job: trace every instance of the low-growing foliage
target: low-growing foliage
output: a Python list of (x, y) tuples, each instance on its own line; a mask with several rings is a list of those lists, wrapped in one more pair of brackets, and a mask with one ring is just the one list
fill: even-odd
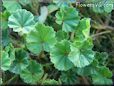
[[(112, 75), (113, 77), (114, 67), (114, 20), (113, 16), (114, 16), (113, 12), (114, 6), (113, 7), (114, 1), (112, 0), (51, 0), (45, 1), (41, 0), (2, 0), (2, 12), (0, 13), (1, 19), (1, 24), (0, 22), (2, 32), (2, 36), (1, 49), (0, 56), (1, 54), (0, 61), (1, 71), (2, 77), (0, 77), (0, 84), (3, 85), (18, 84), (41, 85), (74, 85), (79, 84), (90, 85), (94, 84), (95, 85), (113, 85)], [(86, 5), (91, 4), (95, 5), (92, 7), (84, 7), (79, 5)], [(106, 4), (111, 6), (105, 6)], [(80, 3), (78, 5), (75, 3)]]

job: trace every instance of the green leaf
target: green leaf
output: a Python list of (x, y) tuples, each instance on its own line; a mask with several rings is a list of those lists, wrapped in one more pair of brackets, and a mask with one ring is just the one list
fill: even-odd
[(11, 41), (9, 37), (9, 34), (8, 29), (4, 29), (3, 31), (2, 29), (2, 46), (7, 46)]
[(112, 72), (108, 69), (110, 68), (103, 66), (99, 66), (101, 67), (97, 67), (97, 70), (103, 77), (110, 78), (112, 77)]
[(62, 72), (60, 76), (60, 79), (64, 85), (70, 85), (68, 84), (73, 85), (74, 85), (79, 83), (76, 73), (76, 71), (74, 70), (70, 70), (68, 71)]
[(94, 69), (96, 69), (96, 73), (92, 74), (91, 73), (93, 84), (104, 85), (111, 85), (112, 83), (111, 76), (112, 78), (112, 72), (109, 70), (110, 69), (104, 66), (99, 66)]
[(58, 85), (58, 81), (57, 81), (53, 79), (47, 79), (43, 81), (42, 84), (43, 85)]
[(7, 20), (10, 15), (10, 13), (5, 10), (6, 11), (0, 12), (0, 20), (1, 18), (0, 25), (1, 29), (4, 30), (8, 28), (8, 24)]
[(77, 25), (78, 25), (79, 21), (79, 19), (80, 19), (78, 15), (78, 11), (74, 8), (70, 7), (62, 7), (61, 6), (60, 11), (57, 12), (55, 16), (56, 16), (56, 23), (60, 25), (62, 25), (62, 30), (66, 32), (71, 32), (75, 30)]
[(53, 0), (53, 2), (57, 4), (58, 7), (65, 6), (69, 5), (71, 3), (75, 3), (77, 1), (75, 0)]
[(46, 26), (43, 24), (36, 24), (35, 28), (37, 28), (29, 34), (27, 35), (26, 40), (27, 44), (26, 44), (28, 49), (33, 53), (35, 54), (39, 54), (41, 51), (45, 51), (49, 52), (53, 45), (56, 43), (55, 32), (52, 27)]
[(96, 76), (92, 76), (93, 84), (98, 85), (111, 85), (112, 86), (113, 83), (112, 80), (105, 77), (103, 77), (99, 75), (98, 76), (94, 75)]
[(15, 50), (14, 46), (10, 43), (9, 45), (5, 47), (6, 52), (9, 54), (9, 57), (12, 62), (15, 60)]
[(76, 36), (75, 39), (79, 41), (83, 41), (89, 38), (90, 32), (90, 18), (84, 18), (80, 20), (79, 25), (78, 24), (75, 34), (76, 32)]
[(37, 84), (37, 83), (42, 77), (44, 72), (42, 66), (38, 63), (35, 61), (31, 60), (29, 66), (21, 72), (20, 76), (23, 80), (25, 82), (29, 84)]
[(91, 64), (94, 59), (94, 54), (95, 54), (93, 50), (92, 49), (93, 45), (92, 44), (92, 39), (89, 39), (83, 42), (74, 42), (74, 44), (75, 45), (71, 46), (71, 51), (69, 55), (69, 60), (77, 67), (81, 67), (79, 68), (84, 67), (88, 65)]
[(59, 42), (55, 44), (55, 45), (51, 51), (50, 54), (50, 58), (52, 63), (54, 64), (55, 68), (57, 68), (59, 70), (66, 71), (72, 68), (73, 66), (72, 62), (68, 59), (70, 57), (68, 56), (71, 50), (70, 49), (70, 42), (66, 40), (63, 40)]
[(48, 12), (49, 14), (57, 10), (59, 8), (55, 5), (51, 4), (52, 5), (48, 5), (48, 6), (47, 9), (48, 7)]
[(8, 26), (11, 28), (13, 28), (13, 31), (16, 32), (17, 32), (21, 35), (29, 33), (30, 31), (34, 29), (34, 23), (35, 25), (34, 18), (34, 17), (32, 13), (24, 9), (19, 9), (21, 10), (18, 10), (12, 14), (9, 18), (8, 22)]
[(65, 40), (63, 39), (68, 39), (68, 34), (61, 30), (59, 30), (58, 32), (57, 30), (56, 36), (58, 41)]
[(2, 55), (0, 58), (0, 66), (3, 71), (5, 71), (9, 70), (9, 69), (11, 65), (11, 61), (9, 57), (7, 52), (3, 51), (2, 52), (1, 51)]
[(24, 50), (20, 49), (16, 49), (15, 54), (15, 59), (12, 64), (10, 68), (10, 70), (11, 72), (16, 74), (20, 74), (20, 72), (26, 68), (29, 64), (29, 62), (28, 57), (29, 59), (28, 55)]
[(19, 3), (25, 6), (31, 3), (31, 0), (19, 0)]
[(108, 54), (105, 52), (100, 52), (102, 53), (96, 52), (95, 56), (99, 63), (99, 65), (105, 65), (108, 58)]
[(1, 0), (3, 1), (3, 5), (7, 10), (8, 12), (12, 13), (19, 9), (21, 9), (21, 5), (15, 0)]
[(100, 1), (98, 4), (97, 2), (97, 6), (95, 6), (92, 8), (94, 12), (99, 13), (110, 13), (114, 8), (114, 3), (113, 5), (114, 1), (112, 0), (104, 0)]

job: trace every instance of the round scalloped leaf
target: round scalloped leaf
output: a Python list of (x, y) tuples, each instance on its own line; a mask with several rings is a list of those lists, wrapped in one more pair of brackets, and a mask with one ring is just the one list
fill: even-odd
[(78, 12), (75, 8), (69, 7), (62, 7), (61, 6), (60, 11), (57, 12), (55, 16), (56, 16), (56, 23), (60, 25), (62, 25), (62, 30), (66, 32), (71, 32), (75, 30), (77, 25), (78, 25), (80, 19), (78, 13)]
[(11, 28), (13, 28), (13, 31), (16, 32), (17, 32), (21, 35), (29, 33), (34, 27), (35, 22), (34, 21), (34, 17), (32, 13), (24, 9), (20, 9), (18, 10), (11, 15), (8, 20), (8, 26)]
[(58, 81), (57, 81), (53, 79), (47, 79), (43, 81), (42, 84), (43, 85), (58, 85)]
[(41, 51), (45, 51), (49, 52), (52, 46), (56, 43), (55, 32), (52, 27), (46, 26), (43, 24), (36, 24), (35, 28), (37, 28), (35, 30), (30, 32), (31, 33), (27, 35), (26, 40), (27, 44), (26, 44), (28, 49), (35, 54), (39, 54)]
[(15, 0), (1, 0), (3, 1), (3, 5), (7, 10), (8, 12), (12, 13), (19, 9), (21, 9), (21, 5)]
[(70, 52), (70, 42), (66, 40), (63, 40), (58, 43), (56, 43), (52, 50), (51, 49), (50, 56), (51, 61), (54, 65), (56, 69), (57, 68), (59, 70), (66, 71), (72, 68), (73, 66), (72, 62), (67, 58), (69, 58), (68, 55)]
[(9, 69), (11, 65), (11, 61), (7, 52), (3, 51), (2, 52), (2, 56), (0, 58), (0, 66), (3, 71), (5, 71), (9, 70)]
[(94, 12), (99, 13), (110, 13), (114, 8), (114, 3), (113, 5), (114, 1), (112, 0), (103, 0), (99, 2), (99, 4), (98, 2), (96, 7), (95, 5), (92, 9)]
[(26, 68), (29, 64), (28, 55), (24, 50), (20, 49), (16, 49), (15, 54), (15, 59), (12, 64), (10, 68), (10, 71), (16, 74), (20, 74), (20, 72)]
[(37, 84), (37, 83), (42, 77), (44, 72), (42, 66), (40, 64), (33, 60), (31, 60), (29, 66), (24, 70), (20, 73), (20, 77), (24, 80), (23, 81), (29, 84)]
[(84, 67), (88, 65), (91, 64), (94, 59), (94, 54), (95, 54), (93, 50), (92, 51), (93, 44), (92, 46), (92, 41), (93, 40), (89, 39), (83, 42), (74, 42), (74, 44), (75, 45), (71, 46), (71, 51), (69, 55), (69, 60), (77, 67), (81, 67), (79, 68)]

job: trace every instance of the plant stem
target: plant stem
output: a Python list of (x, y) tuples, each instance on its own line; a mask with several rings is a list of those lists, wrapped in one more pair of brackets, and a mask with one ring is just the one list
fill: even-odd
[(93, 38), (94, 38), (101, 35), (109, 33), (111, 33), (111, 31), (104, 31), (99, 33), (98, 33), (91, 36)]
[(82, 78), (84, 82), (85, 85), (89, 85), (89, 83), (87, 79), (85, 79), (87, 78), (82, 76)]

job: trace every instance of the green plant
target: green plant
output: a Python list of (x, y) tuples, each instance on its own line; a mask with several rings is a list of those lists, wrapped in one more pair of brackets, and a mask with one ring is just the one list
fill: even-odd
[[(42, 85), (59, 85), (63, 84), (67, 85), (76, 84), (81, 84), (92, 85), (90, 84), (99, 85), (112, 85), (113, 83), (112, 78), (114, 70), (113, 68), (114, 61), (113, 57), (114, 53), (114, 34), (113, 36), (114, 29), (113, 24), (114, 26), (114, 21), (111, 15), (111, 11), (113, 14), (113, 0), (101, 0), (100, 2), (95, 0), (90, 1), (85, 0), (79, 3), (86, 4), (90, 3), (99, 4), (102, 2), (102, 7), (92, 7), (94, 8), (85, 7), (85, 8), (78, 6), (77, 7), (75, 3), (79, 0), (54, 0), (46, 3), (46, 7), (44, 3), (37, 0), (2, 0), (3, 4), (2, 7), (2, 11), (0, 15), (2, 19), (0, 24), (2, 29), (2, 38), (0, 63), (2, 76), (0, 79), (0, 84), (4, 85), (15, 84), (19, 84)], [(103, 3), (110, 3), (112, 7), (105, 7)]]

